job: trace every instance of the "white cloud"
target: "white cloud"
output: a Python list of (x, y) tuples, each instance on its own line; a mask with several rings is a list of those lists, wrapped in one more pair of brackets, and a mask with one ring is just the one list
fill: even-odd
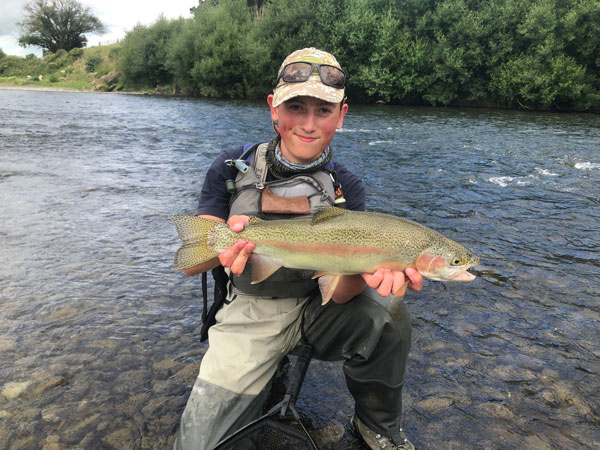
[[(112, 43), (124, 37), (127, 31), (131, 30), (138, 23), (148, 25), (156, 21), (161, 14), (170, 19), (181, 17), (190, 17), (190, 8), (198, 5), (199, 0), (79, 0), (83, 5), (91, 7), (92, 12), (106, 25), (106, 33), (102, 35), (88, 35), (88, 46), (94, 46), (100, 43)], [(0, 0), (0, 47), (6, 54), (10, 54), (23, 56), (30, 53), (41, 54), (41, 50), (34, 47), (23, 48), (16, 43), (21, 29), (15, 24), (23, 19), (23, 8), (27, 0)]]

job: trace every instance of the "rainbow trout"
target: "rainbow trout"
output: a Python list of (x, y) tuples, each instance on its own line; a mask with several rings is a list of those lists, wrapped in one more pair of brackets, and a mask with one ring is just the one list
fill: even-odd
[(311, 218), (266, 221), (252, 217), (249, 224), (239, 233), (232, 232), (226, 224), (194, 216), (177, 215), (169, 217), (175, 225), (184, 245), (176, 252), (174, 269), (183, 270), (208, 261), (241, 239), (256, 244), (249, 265), (252, 283), (258, 283), (266, 279), (281, 267), (314, 270), (319, 282), (324, 304), (330, 299), (341, 275), (348, 274), (373, 273), (379, 268), (402, 270), (408, 267), (416, 268), (424, 278), (441, 281), (472, 281), (476, 276), (466, 271), (479, 263), (479, 258), (466, 248), (432, 229), (411, 221), (386, 214), (351, 211), (330, 206), (319, 211)]

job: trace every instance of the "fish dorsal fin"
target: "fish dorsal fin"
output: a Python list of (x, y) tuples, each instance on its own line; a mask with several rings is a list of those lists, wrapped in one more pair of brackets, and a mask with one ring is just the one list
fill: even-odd
[(249, 225), (256, 224), (263, 222), (263, 220), (258, 218), (259, 217), (250, 217), (249, 220)]
[(334, 207), (325, 207), (323, 208), (319, 208), (312, 218), (312, 224), (314, 225), (334, 218), (345, 215), (349, 213), (349, 211), (345, 209)]

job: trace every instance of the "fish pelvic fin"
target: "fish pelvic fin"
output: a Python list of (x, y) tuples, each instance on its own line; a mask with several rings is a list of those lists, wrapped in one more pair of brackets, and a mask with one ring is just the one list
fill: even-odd
[(269, 258), (260, 255), (252, 254), (249, 259), (250, 267), (251, 280), (251, 284), (256, 284), (261, 282), (268, 278), (279, 269), (281, 268), (281, 265)]
[(404, 283), (403, 284), (397, 291), (393, 292), (393, 295), (392, 300), (396, 300), (401, 298), (406, 294), (407, 288), (409, 284), (410, 280), (409, 280)]
[(226, 225), (216, 221), (195, 216), (181, 215), (168, 216), (175, 226), (179, 236), (184, 243), (178, 250), (176, 254), (173, 268), (176, 270), (184, 270), (205, 262), (217, 256), (218, 252), (210, 247), (209, 242), (210, 233), (218, 227), (226, 227)]
[(329, 274), (329, 273), (319, 277), (318, 282), (322, 297), (322, 305), (327, 304), (332, 297), (342, 275), (338, 274)]

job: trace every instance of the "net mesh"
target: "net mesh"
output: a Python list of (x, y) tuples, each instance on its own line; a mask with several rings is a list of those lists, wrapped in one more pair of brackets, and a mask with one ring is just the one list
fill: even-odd
[(281, 423), (275, 421), (268, 418), (261, 420), (242, 432), (237, 433), (225, 442), (224, 442), (214, 450), (311, 450), (316, 450), (309, 437), (302, 431)]

